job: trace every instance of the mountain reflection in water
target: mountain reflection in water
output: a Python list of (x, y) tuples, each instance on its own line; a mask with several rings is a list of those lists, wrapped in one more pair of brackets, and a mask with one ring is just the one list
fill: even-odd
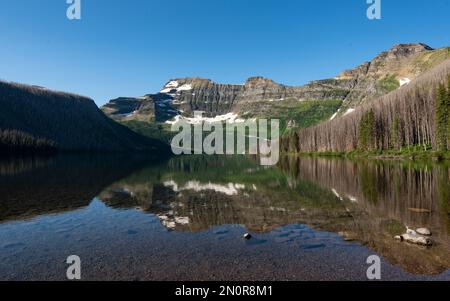
[[(258, 161), (243, 156), (223, 157), (184, 157), (174, 158), (166, 162), (149, 162), (141, 158), (131, 158), (124, 156), (88, 157), (84, 156), (64, 156), (44, 159), (23, 158), (0, 160), (0, 238), (2, 228), (12, 222), (28, 221), (39, 216), (56, 215), (84, 208), (90, 205), (93, 199), (99, 200), (114, 210), (136, 210), (156, 217), (167, 230), (182, 233), (200, 233), (217, 226), (242, 225), (252, 232), (258, 234), (270, 233), (288, 225), (307, 225), (315, 230), (337, 233), (346, 241), (358, 242), (385, 258), (390, 264), (398, 266), (405, 272), (418, 275), (438, 275), (450, 269), (450, 182), (448, 165), (393, 162), (354, 161), (338, 159), (283, 157), (278, 167), (269, 168), (258, 165)], [(434, 246), (426, 248), (394, 241), (394, 236), (404, 233), (406, 225), (410, 228), (428, 227), (433, 232)], [(419, 213), (414, 208), (423, 210)]]

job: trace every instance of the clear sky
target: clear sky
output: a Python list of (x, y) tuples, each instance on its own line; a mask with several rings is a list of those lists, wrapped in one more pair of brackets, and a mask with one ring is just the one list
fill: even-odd
[(0, 0), (0, 79), (38, 85), (54, 89), (77, 93), (91, 97), (100, 105), (112, 98), (123, 96), (137, 96), (157, 92), (171, 78), (194, 76), (205, 77), (223, 83), (243, 83), (249, 76), (262, 75), (288, 85), (301, 85), (311, 80), (333, 77), (345, 69), (356, 66), (397, 43), (424, 42), (436, 48), (450, 45), (450, 0), (382, 0), (382, 21), (369, 21), (366, 16), (367, 0), (111, 0), (81, 0), (82, 20), (70, 21), (66, 18), (67, 0)]

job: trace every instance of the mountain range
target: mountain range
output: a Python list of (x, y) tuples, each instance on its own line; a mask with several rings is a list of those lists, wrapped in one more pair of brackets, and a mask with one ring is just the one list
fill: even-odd
[[(345, 71), (333, 78), (313, 81), (303, 86), (288, 86), (260, 76), (252, 77), (241, 85), (216, 83), (211, 80), (197, 77), (177, 78), (168, 81), (159, 92), (138, 97), (120, 97), (112, 100), (99, 109), (92, 99), (77, 95), (49, 90), (42, 87), (0, 81), (0, 152), (71, 151), (96, 152), (147, 152), (156, 155), (169, 152), (168, 143), (171, 135), (167, 131), (173, 121), (182, 118), (192, 117), (194, 111), (203, 111), (206, 117), (229, 122), (245, 118), (277, 118), (281, 120), (281, 128), (285, 134), (295, 132), (350, 115), (355, 115), (351, 123), (356, 130), (351, 141), (342, 147), (316, 146), (316, 132), (311, 131), (311, 149), (352, 150), (358, 143), (358, 123), (362, 113), (355, 113), (359, 108), (380, 102), (383, 96), (392, 95), (390, 99), (404, 98), (401, 104), (407, 106), (408, 100), (400, 94), (393, 93), (407, 86), (416, 86), (411, 91), (410, 100), (427, 92), (426, 81), (422, 80), (416, 85), (416, 80), (428, 73), (434, 90), (445, 78), (450, 55), (450, 47), (434, 49), (422, 43), (414, 44), (399, 44), (381, 53), (370, 61)], [(438, 138), (421, 132), (413, 135), (412, 130), (402, 136), (405, 142), (435, 144)], [(423, 123), (427, 133), (434, 130), (432, 101), (435, 94), (431, 90), (427, 98), (427, 120)], [(391, 116), (384, 126), (396, 127), (400, 121), (405, 129), (408, 125), (415, 131), (417, 122), (411, 124), (407, 115), (401, 121)], [(393, 143), (385, 135), (390, 135), (387, 129), (377, 145), (389, 146)], [(286, 148), (303, 149), (297, 144), (298, 136), (293, 135)], [(420, 99), (414, 99), (415, 103), (420, 104)], [(415, 93), (418, 88), (422, 93)]]
[[(242, 85), (216, 83), (211, 80), (195, 77), (171, 79), (158, 93), (145, 95), (137, 98), (129, 97), (121, 97), (110, 101), (101, 108), (110, 117), (126, 124), (131, 121), (150, 123), (165, 123), (179, 115), (191, 117), (194, 111), (204, 111), (209, 118), (227, 114), (232, 117), (253, 118), (271, 117), (285, 119), (285, 124), (297, 125), (299, 127), (308, 127), (321, 121), (352, 113), (356, 107), (387, 94), (409, 83), (428, 70), (450, 58), (450, 48), (434, 49), (425, 44), (399, 44), (381, 53), (371, 60), (329, 79), (313, 81), (303, 86), (289, 86), (277, 83), (270, 79), (262, 77), (251, 77)], [(304, 121), (314, 115), (313, 121)]]

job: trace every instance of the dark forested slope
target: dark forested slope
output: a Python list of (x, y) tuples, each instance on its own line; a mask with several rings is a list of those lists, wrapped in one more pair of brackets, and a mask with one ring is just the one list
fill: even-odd
[(155, 154), (167, 151), (167, 146), (157, 141), (143, 137), (110, 119), (102, 113), (91, 99), (76, 95), (52, 91), (38, 87), (6, 82), (0, 82), (0, 152), (27, 152), (57, 150), (68, 151), (108, 151), (112, 152), (133, 151), (148, 151)]

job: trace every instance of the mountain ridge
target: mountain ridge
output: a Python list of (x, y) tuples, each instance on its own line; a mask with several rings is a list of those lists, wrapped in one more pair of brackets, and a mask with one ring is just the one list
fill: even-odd
[[(448, 97), (446, 92), (450, 83), (450, 58), (442, 63), (423, 73), (409, 84), (380, 97), (377, 101), (366, 103), (360, 106), (351, 114), (310, 127), (294, 131), (288, 136), (283, 138), (282, 147), (285, 152), (312, 153), (323, 153), (348, 154), (352, 152), (358, 152), (364, 154), (376, 154), (380, 155), (383, 151), (392, 154), (400, 154), (405, 150), (418, 148), (424, 151), (442, 152), (436, 155), (443, 157), (448, 149), (449, 140), (439, 136), (437, 121), (441, 122), (440, 127), (444, 126), (446, 131), (450, 131), (450, 125), (447, 114), (448, 106), (447, 100), (438, 98), (439, 90), (443, 89), (444, 97)], [(444, 114), (443, 119), (438, 121), (437, 113), (441, 110)]]
[(101, 109), (109, 116), (117, 120), (137, 120), (147, 122), (165, 122), (179, 115), (192, 115), (193, 111), (204, 111), (207, 116), (212, 117), (232, 112), (244, 117), (271, 117), (271, 111), (274, 106), (283, 105), (291, 100), (300, 102), (312, 100), (317, 101), (335, 100), (343, 103), (334, 116), (340, 116), (350, 112), (360, 105), (384, 95), (410, 82), (426, 71), (450, 57), (450, 48), (435, 49), (423, 43), (396, 44), (389, 49), (380, 53), (371, 60), (353, 68), (342, 72), (333, 78), (312, 81), (302, 86), (290, 86), (277, 83), (271, 79), (260, 76), (251, 77), (242, 85), (217, 83), (209, 79), (197, 77), (174, 78), (168, 81), (159, 93), (146, 95), (140, 98), (117, 98), (104, 105)]
[(98, 108), (92, 99), (74, 94), (50, 90), (40, 87), (0, 81), (0, 137), (0, 151), (15, 152), (28, 151), (36, 151), (36, 147), (44, 144), (44, 149), (55, 149), (59, 151), (110, 152), (139, 151), (149, 151), (158, 153), (166, 148), (161, 142), (144, 137), (138, 134), (109, 118)]

